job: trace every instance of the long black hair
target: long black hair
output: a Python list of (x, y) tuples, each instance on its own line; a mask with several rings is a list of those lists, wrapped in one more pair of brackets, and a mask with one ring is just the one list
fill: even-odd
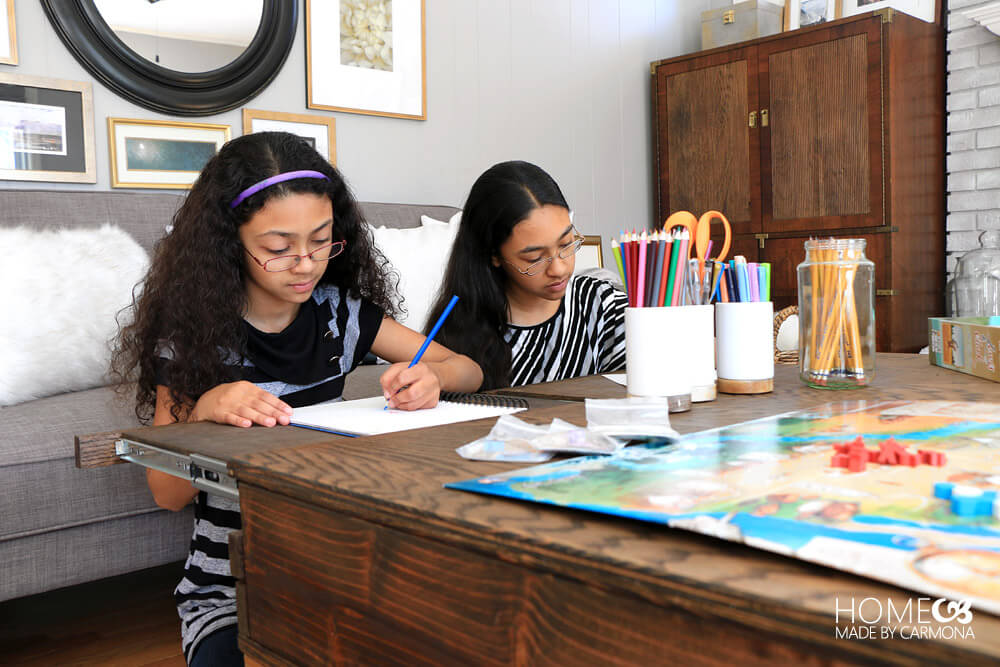
[(500, 247), (510, 236), (515, 225), (524, 220), (536, 209), (546, 205), (553, 205), (568, 209), (568, 204), (554, 179), (538, 166), (522, 161), (511, 161), (494, 165), (476, 180), (464, 205), (460, 225), (438, 298), (429, 316), (426, 330), (436, 321), (453, 294), (460, 300), (435, 339), (449, 349), (468, 356), (479, 364), (484, 374), (483, 390), (509, 385), (511, 352), (503, 337), (510, 313), (506, 293), (506, 275), (504, 269), (494, 266), (492, 259), (500, 256)]
[[(237, 230), (270, 200), (296, 193), (309, 193), (328, 198), (332, 202), (334, 240), (346, 240), (345, 250), (328, 264), (319, 283), (336, 285), (348, 290), (352, 297), (367, 297), (391, 316), (398, 311), (394, 299), (398, 277), (388, 272), (388, 262), (377, 249), (357, 203), (338, 170), (298, 136), (280, 131), (245, 135), (227, 143), (207, 163), (174, 218), (172, 231), (157, 244), (149, 272), (137, 290), (132, 306), (134, 321), (119, 330), (111, 369), (121, 394), (127, 393), (135, 381), (136, 415), (146, 422), (155, 412), (156, 396), (155, 367), (163, 345), (168, 345), (171, 358), (169, 371), (173, 418), (180, 419), (196, 398), (213, 387), (231, 380), (221, 350), (242, 354), (247, 340), (242, 320), (248, 304), (244, 285), (246, 257)], [(314, 170), (324, 174), (330, 179), (298, 178), (267, 187), (230, 209), (231, 202), (245, 189), (269, 177), (292, 170)]]

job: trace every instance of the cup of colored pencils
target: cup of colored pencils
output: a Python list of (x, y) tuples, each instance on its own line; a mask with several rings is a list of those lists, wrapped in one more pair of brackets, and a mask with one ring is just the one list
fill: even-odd
[(874, 287), (874, 265), (865, 255), (866, 240), (862, 239), (831, 239), (811, 239), (805, 243), (805, 261), (798, 265), (799, 337), (800, 377), (808, 386), (831, 389), (842, 389), (869, 385), (874, 378), (875, 340)]

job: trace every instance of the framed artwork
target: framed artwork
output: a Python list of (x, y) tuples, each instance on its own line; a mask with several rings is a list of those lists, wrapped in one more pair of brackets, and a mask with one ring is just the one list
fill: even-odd
[(833, 20), (836, 16), (836, 3), (841, 0), (788, 0), (785, 5), (784, 26), (785, 31), (797, 29), (803, 27)]
[(91, 83), (0, 73), (0, 179), (15, 180), (96, 183), (93, 117), (93, 96)]
[(306, 0), (307, 108), (422, 120), (426, 119), (425, 0)]
[(844, 17), (886, 8), (891, 8), (928, 22), (935, 23), (938, 19), (936, 10), (938, 4), (937, 0), (838, 0), (842, 5), (842, 11), (840, 15)]
[(244, 108), (242, 113), (243, 121), (243, 134), (267, 131), (283, 131), (298, 135), (309, 141), (316, 150), (332, 164), (336, 165), (336, 146), (335, 119), (329, 116), (263, 111)]
[(576, 263), (577, 270), (589, 268), (603, 268), (603, 263), (601, 239), (601, 235), (584, 235), (584, 241), (577, 254)]
[(108, 132), (112, 187), (127, 188), (188, 189), (196, 179), (204, 165), (230, 137), (230, 126), (224, 125), (173, 121), (128, 119), (108, 117)]
[(14, 0), (6, 0), (6, 13), (0, 7), (0, 64), (13, 65), (17, 65), (18, 62)]

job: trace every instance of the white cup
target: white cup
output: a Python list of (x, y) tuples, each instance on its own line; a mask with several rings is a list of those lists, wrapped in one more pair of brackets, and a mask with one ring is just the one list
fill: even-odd
[(773, 304), (769, 302), (720, 302), (715, 304), (717, 346), (718, 390), (725, 393), (763, 393), (773, 390), (774, 364), (773, 331)]
[(628, 396), (653, 397), (667, 397), (670, 409), (675, 412), (689, 409), (693, 384), (694, 368), (689, 348), (692, 316), (687, 307), (651, 307), (631, 308), (625, 310), (627, 389)]
[(692, 386), (692, 402), (710, 401), (716, 399), (716, 364), (714, 322), (714, 307), (710, 305), (691, 305), (678, 307), (685, 312), (681, 316), (686, 319), (685, 327), (688, 331), (685, 348), (691, 356)]

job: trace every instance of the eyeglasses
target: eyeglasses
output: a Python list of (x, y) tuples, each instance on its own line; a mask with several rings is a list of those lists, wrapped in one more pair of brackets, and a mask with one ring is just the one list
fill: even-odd
[[(506, 260), (502, 260), (516, 269), (519, 273), (529, 276), (535, 276), (542, 272), (553, 260), (555, 256), (548, 256), (530, 264), (526, 269), (522, 269), (513, 263)], [(558, 257), (562, 259), (568, 259), (577, 253), (586, 239), (577, 233), (574, 233), (572, 242), (568, 245), (560, 249), (557, 253)]]
[(301, 255), (290, 254), (277, 257), (262, 262), (244, 247), (248, 255), (267, 272), (280, 272), (292, 269), (300, 263), (303, 257), (309, 257), (312, 262), (324, 262), (342, 253), (347, 242), (343, 240), (322, 246), (309, 253)]

